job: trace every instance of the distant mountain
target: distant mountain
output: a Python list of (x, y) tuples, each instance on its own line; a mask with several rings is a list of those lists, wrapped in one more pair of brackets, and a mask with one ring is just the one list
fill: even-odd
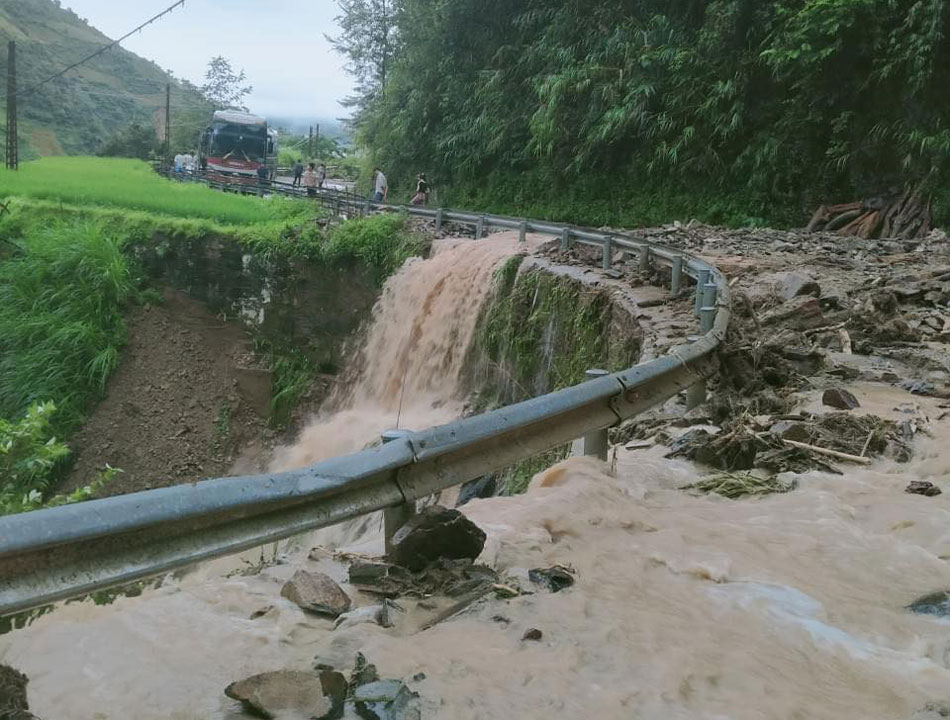
[(349, 141), (349, 133), (341, 120), (327, 117), (273, 116), (268, 116), (268, 121), (270, 125), (296, 135), (307, 135), (311, 126), (319, 125), (319, 132), (323, 136), (338, 140), (343, 143)]
[[(210, 118), (210, 108), (193, 85), (174, 79), (154, 63), (117, 46), (82, 66), (18, 99), (21, 158), (61, 154), (93, 154), (113, 134), (134, 122), (153, 126), (160, 137), (163, 132), (166, 83), (172, 82), (173, 141), (182, 146), (194, 144), (202, 124)], [(0, 0), (0, 71), (5, 79), (8, 40), (16, 41), (18, 88), (23, 91), (112, 41), (70, 10), (61, 7), (59, 0)], [(6, 82), (0, 82), (0, 105), (6, 101), (1, 95)]]

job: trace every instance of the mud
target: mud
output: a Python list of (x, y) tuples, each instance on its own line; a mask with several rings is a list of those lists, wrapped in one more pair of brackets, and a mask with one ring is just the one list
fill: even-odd
[(240, 324), (226, 321), (208, 311), (204, 304), (178, 291), (165, 288), (162, 304), (139, 307), (128, 320), (128, 340), (118, 369), (108, 383), (106, 396), (93, 410), (84, 426), (69, 441), (75, 453), (75, 463), (62, 488), (66, 491), (82, 485), (107, 463), (123, 471), (101, 490), (103, 496), (183, 483), (228, 474), (244, 449), (251, 447), (253, 456), (263, 454), (277, 441), (267, 419), (270, 396), (270, 376), (253, 357), (249, 336)]

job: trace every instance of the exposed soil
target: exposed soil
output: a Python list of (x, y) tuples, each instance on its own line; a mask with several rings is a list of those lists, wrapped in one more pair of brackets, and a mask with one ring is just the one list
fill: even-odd
[(108, 383), (107, 394), (78, 433), (69, 440), (76, 461), (60, 490), (68, 491), (87, 483), (107, 464), (123, 471), (99, 493), (112, 495), (189, 482), (208, 477), (228, 475), (237, 458), (244, 456), (242, 465), (253, 466), (253, 458), (268, 453), (276, 438), (267, 421), (271, 378), (268, 370), (256, 366), (247, 332), (240, 324), (223, 321), (211, 313), (203, 304), (178, 291), (165, 288), (163, 305), (141, 307), (128, 319), (129, 335), (119, 368)]

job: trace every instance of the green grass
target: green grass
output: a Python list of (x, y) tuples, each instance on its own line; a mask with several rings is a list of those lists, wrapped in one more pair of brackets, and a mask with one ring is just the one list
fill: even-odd
[(14, 196), (61, 202), (86, 208), (90, 206), (118, 209), (143, 211), (157, 215), (211, 221), (231, 226), (267, 224), (282, 221), (300, 220), (314, 209), (310, 205), (279, 197), (262, 198), (224, 193), (197, 184), (169, 181), (154, 173), (149, 165), (142, 161), (116, 158), (68, 157), (49, 157), (22, 164), (17, 171), (0, 169), (0, 197)]
[(136, 285), (128, 263), (121, 251), (121, 241), (98, 224), (80, 221), (50, 222), (45, 228), (35, 228), (26, 236), (17, 235), (15, 221), (0, 224), (0, 238), (21, 247), (0, 263), (0, 417), (17, 418), (33, 404), (54, 401), (58, 409), (52, 427), (60, 437), (78, 425), (91, 398), (103, 390), (107, 378), (118, 363), (119, 350), (126, 340), (122, 312)]

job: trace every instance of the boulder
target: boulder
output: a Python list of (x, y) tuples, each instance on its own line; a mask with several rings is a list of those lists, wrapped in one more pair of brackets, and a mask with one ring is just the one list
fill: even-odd
[(950, 617), (950, 591), (938, 591), (921, 597), (916, 600), (906, 607), (913, 613), (943, 617)]
[(832, 407), (843, 410), (850, 410), (860, 407), (860, 404), (856, 397), (849, 391), (843, 388), (829, 388), (823, 393), (822, 400), (823, 405)]
[(788, 300), (805, 295), (819, 297), (821, 293), (820, 287), (813, 277), (799, 272), (780, 272), (775, 274), (773, 281), (776, 294), (784, 300)]
[(27, 686), (29, 681), (26, 675), (9, 666), (0, 664), (0, 720), (38, 720), (28, 711)]
[(527, 630), (523, 636), (521, 641), (539, 641), (542, 639), (543, 635), (542, 631), (536, 628), (532, 628)]
[(784, 303), (763, 317), (761, 321), (762, 326), (776, 325), (780, 324), (794, 330), (804, 330), (813, 329), (824, 326), (826, 322), (817, 299), (812, 297), (802, 297)]
[(528, 575), (530, 581), (534, 583), (542, 586), (554, 593), (558, 592), (573, 585), (575, 580), (572, 570), (559, 565), (548, 568), (544, 568), (530, 569)]
[(773, 424), (769, 429), (770, 433), (780, 438), (800, 442), (809, 443), (811, 440), (807, 425), (803, 422), (790, 420), (782, 420)]
[(314, 718), (318, 720), (328, 720), (341, 716), (346, 696), (347, 684), (344, 676), (329, 669), (322, 672), (284, 670), (258, 674), (231, 684), (224, 690), (227, 696), (241, 702), (246, 708), (267, 718), (288, 717)]
[(389, 558), (392, 562), (414, 571), (422, 570), (431, 562), (441, 559), (476, 559), (481, 552), (486, 539), (485, 533), (459, 511), (438, 506), (430, 506), (420, 513), (415, 515), (394, 534), (392, 541), (392, 551)]
[(381, 680), (356, 687), (353, 691), (353, 703), (357, 715), (365, 720), (421, 720), (421, 711), (418, 694), (413, 692), (402, 682), (398, 680)]
[(394, 622), (392, 616), (392, 607), (387, 599), (382, 604), (361, 607), (342, 614), (334, 621), (334, 629), (338, 629), (366, 623), (373, 623), (385, 628), (393, 627)]
[(497, 489), (496, 478), (492, 475), (486, 475), (465, 483), (461, 486), (456, 506), (459, 507), (476, 498), (480, 499), (493, 497)]
[(302, 608), (309, 611), (336, 617), (350, 609), (351, 600), (335, 581), (322, 573), (303, 570), (298, 570), (293, 576), (282, 588), (281, 595), (295, 603)]
[(924, 481), (911, 481), (905, 490), (906, 493), (923, 495), (929, 497), (933, 497), (941, 494), (942, 492), (939, 487), (930, 482)]

